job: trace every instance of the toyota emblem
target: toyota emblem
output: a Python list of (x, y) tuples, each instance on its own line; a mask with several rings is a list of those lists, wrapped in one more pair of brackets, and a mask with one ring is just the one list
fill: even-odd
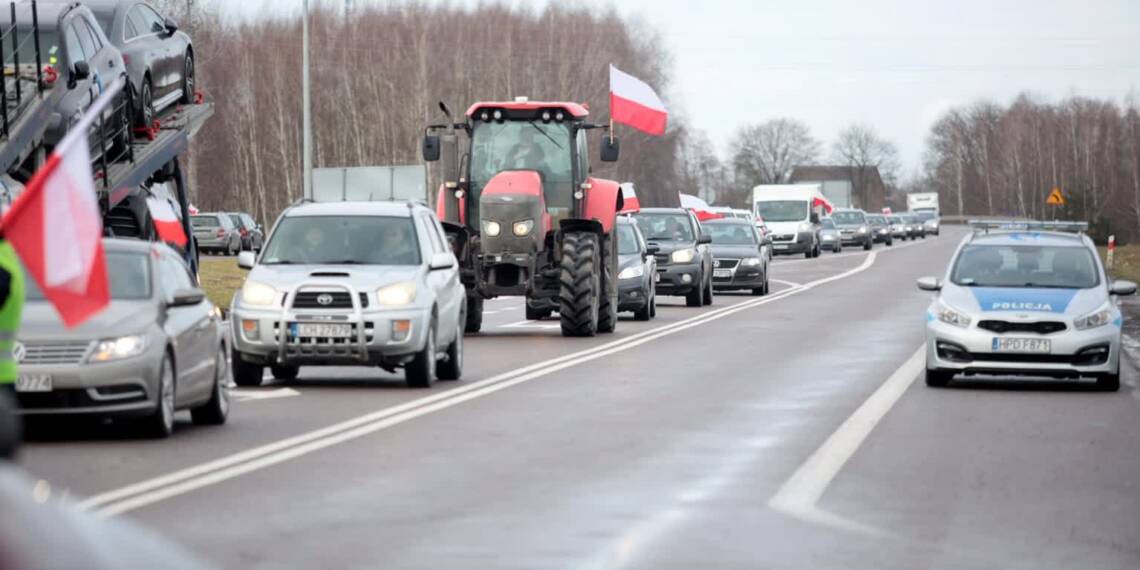
[(13, 357), (17, 363), (21, 363), (26, 357), (27, 353), (25, 345), (16, 341), (13, 348)]
[(334, 300), (333, 295), (325, 293), (327, 294), (322, 294), (318, 296), (316, 300), (319, 305), (326, 306), (333, 304)]

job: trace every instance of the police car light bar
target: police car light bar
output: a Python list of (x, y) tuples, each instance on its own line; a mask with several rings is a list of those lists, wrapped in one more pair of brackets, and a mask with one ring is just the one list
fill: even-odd
[(968, 220), (968, 225), (977, 233), (987, 233), (991, 231), (1049, 231), (1079, 233), (1086, 233), (1090, 225), (1086, 222), (1048, 221), (1002, 220)]

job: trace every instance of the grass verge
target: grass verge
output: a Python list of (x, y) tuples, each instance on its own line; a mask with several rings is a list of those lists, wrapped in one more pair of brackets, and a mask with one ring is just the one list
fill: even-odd
[(209, 298), (216, 306), (227, 309), (230, 307), (233, 296), (244, 284), (247, 272), (239, 268), (235, 258), (213, 258), (203, 255), (200, 259), (199, 279), (202, 287), (206, 292)]

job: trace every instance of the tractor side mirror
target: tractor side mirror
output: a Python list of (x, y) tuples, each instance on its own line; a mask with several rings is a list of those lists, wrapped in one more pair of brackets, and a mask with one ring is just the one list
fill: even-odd
[(435, 162), (439, 160), (441, 156), (440, 137), (436, 135), (425, 135), (422, 146), (422, 154), (425, 162)]
[(602, 138), (601, 156), (600, 157), (602, 162), (618, 162), (620, 155), (620, 143), (618, 139), (611, 134)]

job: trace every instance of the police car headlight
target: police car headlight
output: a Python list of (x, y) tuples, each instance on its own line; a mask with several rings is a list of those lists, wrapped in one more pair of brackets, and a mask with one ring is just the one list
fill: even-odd
[(534, 220), (526, 220), (514, 223), (512, 230), (515, 236), (522, 237), (529, 235), (534, 227)]
[(939, 301), (936, 311), (937, 316), (940, 321), (951, 325), (963, 328), (968, 328), (971, 323), (971, 318), (967, 315)]
[(377, 291), (377, 299), (379, 304), (383, 306), (394, 307), (408, 305), (415, 299), (416, 293), (416, 284), (408, 281), (387, 286), (382, 288)]
[(697, 252), (693, 249), (682, 249), (672, 253), (670, 258), (673, 263), (679, 263), (683, 264), (692, 262)]
[(760, 258), (746, 258), (742, 260), (741, 265), (745, 267), (751, 267), (760, 266), (761, 262)]
[(633, 266), (622, 270), (619, 274), (619, 280), (626, 280), (639, 278), (644, 275), (644, 268), (641, 266)]
[(276, 303), (277, 295), (277, 291), (273, 287), (260, 283), (251, 281), (247, 281), (242, 289), (241, 296), (241, 302), (246, 305), (253, 306), (271, 306)]
[(144, 352), (147, 346), (146, 337), (139, 335), (134, 335), (100, 341), (96, 347), (89, 360), (94, 363), (107, 362), (137, 356)]
[(500, 235), (502, 228), (500, 223), (493, 221), (487, 220), (483, 220), (483, 231), (487, 236), (492, 237), (496, 237)]
[(1113, 319), (1114, 312), (1112, 306), (1106, 305), (1100, 309), (1090, 314), (1075, 319), (1074, 325), (1077, 330), (1087, 330), (1104, 326), (1110, 323)]

